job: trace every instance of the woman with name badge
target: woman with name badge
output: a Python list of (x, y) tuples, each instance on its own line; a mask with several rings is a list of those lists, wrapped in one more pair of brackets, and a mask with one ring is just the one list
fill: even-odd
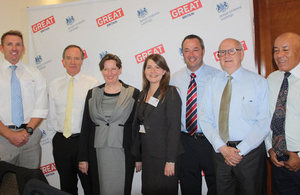
[(100, 187), (100, 195), (130, 195), (135, 164), (134, 157), (131, 152), (132, 140), (132, 125), (136, 101), (139, 95), (139, 90), (122, 82), (119, 78), (122, 70), (121, 61), (116, 55), (110, 54), (106, 54), (102, 59), (99, 64), (105, 83), (90, 90), (87, 95), (86, 99), (81, 132), (79, 158), (79, 169), (86, 174), (91, 175), (93, 186)]
[(138, 99), (134, 122), (134, 138), (133, 153), (142, 161), (137, 163), (137, 167), (142, 168), (142, 195), (174, 195), (178, 194), (178, 157), (183, 151), (180, 140), (181, 100), (179, 95), (175, 87), (169, 85), (170, 77), (170, 73), (169, 68), (164, 58), (158, 54), (152, 54), (146, 58), (143, 67), (143, 90)]

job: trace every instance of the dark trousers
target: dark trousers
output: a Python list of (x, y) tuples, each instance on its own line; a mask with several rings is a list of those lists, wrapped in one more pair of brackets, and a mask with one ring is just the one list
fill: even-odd
[(237, 166), (233, 167), (226, 164), (223, 156), (219, 153), (215, 153), (214, 160), (216, 168), (217, 190), (217, 195), (261, 195), (266, 194), (266, 181), (267, 177), (266, 164), (266, 155), (265, 146), (263, 142), (261, 145), (247, 154), (241, 161)]
[(180, 184), (182, 195), (200, 195), (202, 192), (202, 170), (204, 173), (207, 186), (208, 190), (208, 195), (216, 195), (216, 181), (213, 164), (212, 156), (214, 151), (211, 145), (207, 139), (203, 136), (196, 139), (186, 134), (181, 133), (181, 139), (184, 149), (184, 153), (181, 157), (180, 180)]
[(78, 168), (78, 163), (79, 163), (77, 158), (78, 154), (79, 142), (79, 136), (75, 137), (66, 138), (60, 133), (56, 133), (53, 139), (53, 154), (55, 163), (59, 174), (60, 180), (61, 190), (69, 193), (77, 195), (78, 191), (77, 185), (78, 181), (77, 174), (79, 177), (85, 194), (92, 194), (91, 189), (91, 183), (87, 175), (81, 173)]
[(272, 165), (272, 189), (273, 195), (299, 195), (300, 193), (300, 170), (299, 170), (296, 172), (290, 171), (284, 167), (276, 167), (273, 163)]

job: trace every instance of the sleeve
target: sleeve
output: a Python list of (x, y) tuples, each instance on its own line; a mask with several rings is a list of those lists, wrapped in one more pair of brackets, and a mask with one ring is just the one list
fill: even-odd
[(31, 118), (46, 118), (48, 114), (48, 101), (47, 92), (46, 81), (45, 79), (40, 72), (37, 72), (36, 77), (36, 87), (34, 92), (35, 96), (34, 108), (32, 113)]
[(177, 157), (181, 151), (181, 143), (180, 139), (181, 125), (181, 105), (182, 107), (181, 99), (175, 87), (170, 87), (167, 92), (165, 102), (166, 100), (166, 112), (168, 128), (167, 137), (167, 157), (166, 161), (169, 162), (175, 162)]
[(214, 79), (212, 79), (205, 88), (204, 91), (203, 98), (202, 96), (203, 101), (201, 102), (200, 109), (200, 116), (199, 116), (201, 128), (206, 137), (209, 141), (213, 147), (216, 152), (219, 152), (218, 149), (225, 144), (224, 142), (219, 135), (219, 131), (218, 131), (215, 117), (213, 105), (216, 104), (220, 104), (219, 102), (215, 102), (213, 101), (213, 97)]
[(137, 111), (139, 108), (139, 101), (142, 99), (143, 93), (142, 91), (136, 98), (137, 98), (135, 103), (133, 116), (132, 129), (132, 138), (131, 151), (132, 153), (135, 157), (135, 161), (137, 162), (141, 162), (142, 158), (141, 157), (141, 147), (139, 131), (139, 121), (137, 115)]
[(93, 147), (94, 141), (94, 139), (95, 125), (91, 119), (90, 117), (89, 110), (89, 100), (92, 96), (92, 90), (94, 89), (92, 89), (88, 91), (88, 93), (86, 97), (82, 123), (80, 138), (79, 145), (78, 160), (81, 161), (89, 161), (89, 150), (92, 145)]
[(50, 85), (49, 90), (48, 97), (49, 95), (49, 113), (47, 121), (47, 126), (48, 130), (57, 130), (57, 125), (56, 114), (55, 103), (53, 95), (54, 92), (52, 87), (51, 86), (53, 85)]

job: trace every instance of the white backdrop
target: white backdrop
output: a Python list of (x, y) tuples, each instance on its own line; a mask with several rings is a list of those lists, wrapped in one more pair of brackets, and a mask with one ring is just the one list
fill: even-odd
[[(29, 45), (30, 63), (40, 69), (46, 78), (48, 83), (54, 78), (63, 75), (65, 71), (61, 62), (63, 49), (70, 44), (76, 44), (82, 47), (86, 54), (86, 58), (82, 67), (82, 71), (97, 78), (102, 82), (104, 81), (98, 67), (99, 62), (106, 53), (112, 53), (118, 55), (123, 63), (123, 68), (121, 78), (124, 82), (141, 89), (142, 84), (142, 63), (148, 54), (155, 53), (161, 53), (166, 59), (172, 73), (185, 66), (180, 48), (182, 40), (187, 34), (195, 34), (203, 38), (205, 46), (204, 62), (209, 65), (220, 68), (216, 53), (220, 42), (225, 38), (231, 37), (242, 41), (245, 51), (243, 66), (248, 69), (256, 72), (254, 60), (252, 0), (133, 0), (111, 0), (109, 1), (87, 1), (50, 6), (28, 8), (29, 18)], [(42, 124), (43, 137), (41, 143), (43, 149), (42, 160), (42, 169), (48, 180), (54, 186), (59, 187), (58, 175), (53, 162), (51, 140), (55, 132), (47, 130), (46, 125)], [(140, 194), (139, 177), (135, 176), (133, 194)], [(204, 188), (204, 193), (208, 189)]]

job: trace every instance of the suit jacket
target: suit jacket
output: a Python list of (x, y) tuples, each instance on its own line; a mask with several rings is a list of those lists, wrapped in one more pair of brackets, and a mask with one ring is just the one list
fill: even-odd
[(139, 94), (139, 90), (135, 88), (125, 84), (121, 80), (122, 86), (121, 91), (116, 105), (111, 117), (110, 121), (107, 121), (102, 113), (100, 106), (104, 93), (104, 84), (89, 90), (86, 99), (80, 139), (80, 145), (78, 157), (78, 161), (88, 161), (89, 165), (88, 175), (92, 178), (93, 194), (99, 194), (99, 184), (98, 171), (95, 147), (115, 147), (124, 148), (126, 169), (125, 194), (129, 193), (131, 189), (131, 185), (134, 167), (134, 158), (130, 152), (130, 148), (132, 144), (132, 125), (136, 102)]
[[(142, 151), (142, 156), (147, 155), (158, 158), (163, 159), (167, 162), (175, 162), (177, 157), (183, 152), (183, 150), (180, 139), (181, 123), (181, 100), (179, 95), (175, 87), (169, 86), (165, 97), (160, 100), (159, 101), (156, 107), (152, 105), (148, 104), (144, 110), (142, 109), (141, 104), (146, 99), (147, 91), (142, 91), (138, 99), (134, 122), (134, 142), (132, 150), (135, 156), (140, 159), (140, 151)], [(139, 133), (139, 126), (142, 122), (139, 120), (138, 116), (140, 112), (144, 113), (144, 117), (143, 124), (145, 128), (145, 133)], [(159, 88), (152, 97), (158, 98), (160, 91)]]

